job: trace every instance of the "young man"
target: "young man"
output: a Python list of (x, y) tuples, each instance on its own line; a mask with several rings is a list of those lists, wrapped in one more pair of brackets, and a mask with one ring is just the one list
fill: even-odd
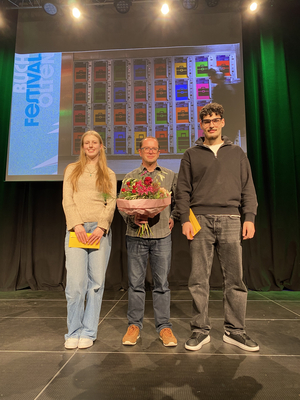
[[(128, 297), (128, 329), (122, 341), (123, 345), (135, 345), (140, 335), (140, 331), (143, 326), (143, 322), (145, 302), (145, 281), (148, 258), (149, 257), (154, 286), (152, 294), (156, 330), (159, 334), (159, 336), (165, 346), (177, 346), (177, 341), (172, 331), (172, 325), (169, 320), (170, 316), (170, 291), (167, 278), (170, 269), (171, 257), (171, 231), (174, 225), (173, 218), (171, 212), (171, 206), (169, 206), (155, 217), (148, 221), (153, 234), (150, 238), (138, 237), (137, 234), (138, 227), (145, 222), (145, 217), (138, 215), (134, 217), (121, 213), (127, 225), (126, 242), (128, 257), (128, 278), (129, 282)], [(157, 160), (160, 153), (158, 141), (152, 137), (148, 137), (141, 141), (139, 152), (142, 162), (141, 166), (126, 175), (124, 179), (131, 178), (138, 178), (145, 174), (153, 179), (160, 173), (164, 172), (164, 179), (160, 185), (174, 194), (177, 177), (174, 172), (158, 165)]]
[[(189, 282), (189, 289), (193, 298), (193, 307), (194, 313), (191, 322), (192, 335), (185, 344), (185, 348), (189, 350), (198, 350), (205, 344), (210, 342), (209, 332), (211, 328), (208, 316), (209, 282), (215, 248), (219, 259), (223, 274), (224, 342), (235, 345), (246, 351), (259, 351), (259, 346), (245, 333), (245, 320), (247, 297), (247, 289), (243, 282), (240, 209), (244, 219), (242, 230), (242, 236), (244, 240), (253, 238), (255, 231), (254, 223), (257, 207), (257, 200), (249, 162), (244, 152), (239, 146), (233, 145), (226, 136), (222, 137), (222, 129), (225, 124), (223, 116), (224, 110), (222, 106), (216, 103), (210, 103), (202, 108), (200, 114), (200, 124), (205, 136), (204, 140), (198, 139), (195, 146), (186, 151), (183, 156), (178, 177), (176, 196), (176, 206), (181, 218), (182, 232), (190, 241), (190, 250), (192, 261), (192, 266)], [(189, 220), (189, 211), (191, 207), (202, 229), (194, 236), (193, 228)]]

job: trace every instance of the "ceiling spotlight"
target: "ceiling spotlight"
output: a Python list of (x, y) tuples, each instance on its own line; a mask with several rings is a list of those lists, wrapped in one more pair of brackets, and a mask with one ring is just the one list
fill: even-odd
[(185, 9), (189, 10), (196, 9), (198, 5), (198, 0), (181, 0), (182, 5)]
[(250, 11), (255, 12), (257, 10), (258, 6), (259, 5), (255, 2), (251, 3), (251, 4), (249, 8), (250, 8)]
[(5, 20), (3, 15), (0, 9), (0, 29), (5, 27)]
[(74, 17), (78, 19), (81, 15), (81, 14), (80, 10), (76, 7), (75, 6), (72, 10), (72, 13)]
[(114, 3), (114, 5), (116, 9), (119, 13), (123, 14), (127, 13), (130, 9), (132, 2), (131, 0), (115, 0)]
[(58, 10), (55, 4), (48, 2), (47, 2), (43, 4), (43, 8), (45, 12), (49, 15), (56, 15), (58, 11)]
[(161, 10), (162, 14), (166, 15), (167, 14), (168, 14), (170, 10), (169, 11), (169, 7), (167, 3), (164, 3), (162, 6)]
[(219, 1), (220, 0), (206, 0), (207, 6), (212, 7), (214, 7), (218, 5)]

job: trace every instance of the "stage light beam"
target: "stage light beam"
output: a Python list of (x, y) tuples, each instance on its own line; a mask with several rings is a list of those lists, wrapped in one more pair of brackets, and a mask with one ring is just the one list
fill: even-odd
[(257, 10), (258, 6), (259, 5), (255, 2), (251, 3), (250, 7), (249, 7), (251, 12), (255, 12)]
[(0, 29), (4, 28), (5, 26), (5, 20), (3, 15), (1, 11), (0, 12)]
[(75, 16), (73, 17), (77, 19), (80, 18), (81, 14), (80, 10), (76, 7), (75, 6), (72, 10), (72, 15)]
[(170, 10), (169, 11), (169, 7), (167, 3), (164, 3), (162, 6), (161, 10), (162, 14), (166, 15), (167, 14), (168, 14)]

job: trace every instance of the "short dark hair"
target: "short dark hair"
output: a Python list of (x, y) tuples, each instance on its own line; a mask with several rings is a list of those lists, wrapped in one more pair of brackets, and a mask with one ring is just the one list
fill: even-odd
[(224, 72), (221, 70), (216, 70), (212, 68), (208, 69), (208, 76), (213, 77), (211, 78), (215, 78), (219, 80), (225, 80)]
[(217, 71), (215, 69), (211, 68), (209, 69), (208, 70), (208, 74), (209, 76), (213, 76), (217, 75)]
[(158, 150), (160, 147), (157, 137), (156, 139), (156, 137), (148, 136), (144, 138), (140, 141), (140, 150), (143, 146), (143, 142), (144, 140), (149, 138), (152, 139), (156, 140), (158, 145)]
[(207, 115), (211, 116), (214, 112), (216, 115), (220, 115), (221, 118), (223, 118), (224, 110), (223, 106), (217, 103), (209, 103), (202, 108), (200, 112), (200, 118), (202, 122), (205, 116), (206, 117)]

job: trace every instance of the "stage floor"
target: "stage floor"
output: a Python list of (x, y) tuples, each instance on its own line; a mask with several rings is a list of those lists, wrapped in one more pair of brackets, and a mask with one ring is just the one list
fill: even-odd
[(144, 326), (136, 346), (122, 346), (121, 340), (127, 329), (127, 292), (105, 291), (99, 326), (98, 338), (91, 348), (84, 350), (64, 350), (64, 335), (66, 331), (66, 301), (62, 292), (21, 290), (16, 292), (0, 292), (0, 398), (8, 400), (97, 400), (186, 400), (207, 399), (237, 400), (260, 399), (285, 400), (300, 398), (300, 292), (249, 292), (247, 312), (247, 333), (260, 344), (260, 353), (249, 353), (222, 341), (223, 330), (222, 291), (211, 291), (209, 310), (212, 325), (211, 342), (198, 351), (193, 352), (185, 350), (184, 343), (190, 334), (189, 322), (192, 310), (191, 296), (187, 290), (172, 291), (171, 314), (174, 333), (178, 340), (178, 346), (174, 348), (163, 347), (154, 326), (151, 292), (147, 292)]

